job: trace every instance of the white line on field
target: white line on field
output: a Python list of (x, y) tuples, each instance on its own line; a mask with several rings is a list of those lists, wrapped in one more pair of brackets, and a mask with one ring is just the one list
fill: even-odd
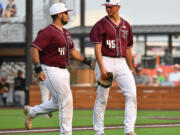
[[(60, 130), (59, 128), (56, 128), (52, 129), (40, 129), (24, 130), (20, 129), (14, 130), (0, 130), (0, 134), (6, 134), (21, 133), (32, 133), (47, 132), (59, 132)], [(152, 125), (136, 125), (135, 128), (151, 128), (166, 127), (180, 127), (180, 124), (154, 124)], [(88, 130), (92, 130), (94, 128), (90, 127), (75, 127), (74, 126), (73, 131)], [(124, 126), (106, 126), (105, 129), (119, 129), (124, 128)]]

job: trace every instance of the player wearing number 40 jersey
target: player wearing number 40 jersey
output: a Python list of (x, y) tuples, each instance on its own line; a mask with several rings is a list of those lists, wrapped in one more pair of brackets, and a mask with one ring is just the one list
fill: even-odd
[[(136, 88), (135, 83), (132, 72), (134, 71), (132, 64), (132, 53), (131, 49), (133, 45), (133, 36), (131, 27), (128, 22), (119, 16), (120, 2), (119, 0), (107, 0), (103, 5), (105, 6), (108, 15), (103, 18), (94, 25), (91, 31), (90, 36), (90, 41), (94, 44), (96, 59), (97, 61), (95, 69), (96, 75), (96, 79), (97, 81), (100, 77), (106, 79), (109, 71), (113, 73), (113, 79), (116, 81), (123, 92), (126, 98), (125, 105), (125, 117), (124, 121), (125, 127), (125, 135), (136, 135), (134, 131), (134, 127), (136, 119), (137, 108), (136, 97)], [(104, 135), (104, 114), (109, 94), (110, 88), (105, 88), (98, 84), (97, 91), (97, 95), (94, 107), (93, 124), (96, 135)]]
[(91, 60), (81, 55), (74, 47), (71, 37), (70, 33), (62, 27), (68, 22), (69, 18), (68, 11), (63, 3), (56, 3), (51, 6), (50, 10), (50, 14), (53, 20), (52, 24), (51, 24), (39, 32), (38, 35), (32, 45), (31, 50), (32, 60), (34, 64), (34, 69), (37, 74), (39, 80), (44, 82), (50, 92), (52, 98), (48, 101), (41, 104), (33, 107), (27, 106), (24, 107), (24, 111), (26, 116), (25, 125), (27, 129), (31, 129), (32, 119), (39, 115), (43, 114), (47, 114), (59, 110), (59, 115), (61, 130), (61, 135), (72, 135), (72, 126), (73, 106), (73, 102), (72, 95), (70, 87), (70, 74), (66, 68), (70, 62), (70, 55), (75, 59), (88, 65), (91, 65)]

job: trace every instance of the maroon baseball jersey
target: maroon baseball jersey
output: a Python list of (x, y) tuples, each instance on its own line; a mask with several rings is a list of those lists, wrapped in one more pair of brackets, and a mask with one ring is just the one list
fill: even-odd
[(63, 29), (63, 32), (61, 31), (53, 25), (51, 24), (39, 32), (35, 40), (32, 45), (33, 46), (39, 49), (40, 61), (41, 64), (45, 64), (50, 66), (61, 67), (66, 67), (69, 63), (69, 51), (72, 49), (74, 49), (74, 45), (71, 39), (71, 35), (70, 34), (67, 30)]
[(93, 44), (102, 44), (102, 54), (103, 56), (118, 57), (126, 57), (126, 49), (132, 47), (133, 45), (133, 38), (132, 29), (128, 22), (121, 18), (121, 22), (118, 27), (112, 22), (108, 16), (106, 16), (103, 18), (94, 25), (90, 33), (90, 39)]

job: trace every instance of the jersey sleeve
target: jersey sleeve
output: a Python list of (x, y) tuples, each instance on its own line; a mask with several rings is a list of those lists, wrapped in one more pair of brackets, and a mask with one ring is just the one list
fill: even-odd
[(41, 51), (45, 49), (47, 46), (49, 42), (50, 38), (50, 34), (48, 34), (44, 31), (42, 30), (40, 31), (39, 31), (37, 36), (34, 42), (33, 42), (32, 46), (37, 48)]
[(74, 49), (74, 43), (71, 38), (70, 43), (70, 50)]
[(133, 46), (133, 34), (131, 26), (129, 24), (129, 34), (128, 43), (127, 47), (130, 48)]
[(90, 33), (90, 41), (95, 44), (102, 43), (102, 38), (103, 40), (102, 33), (102, 29), (100, 23), (96, 23), (98, 24), (95, 24)]

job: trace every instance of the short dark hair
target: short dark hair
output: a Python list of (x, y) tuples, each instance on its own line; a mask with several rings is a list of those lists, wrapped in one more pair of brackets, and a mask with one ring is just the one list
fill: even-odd
[(54, 20), (57, 18), (58, 14), (54, 14), (56, 15), (51, 15), (51, 18)]

